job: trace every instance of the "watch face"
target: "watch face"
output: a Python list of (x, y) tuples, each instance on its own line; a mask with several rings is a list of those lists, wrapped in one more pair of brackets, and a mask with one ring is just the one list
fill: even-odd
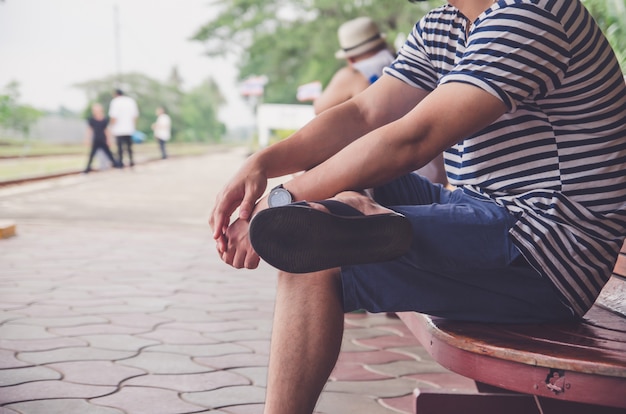
[(269, 196), (268, 203), (270, 207), (283, 206), (292, 203), (292, 196), (288, 191), (283, 188), (276, 188), (271, 191)]

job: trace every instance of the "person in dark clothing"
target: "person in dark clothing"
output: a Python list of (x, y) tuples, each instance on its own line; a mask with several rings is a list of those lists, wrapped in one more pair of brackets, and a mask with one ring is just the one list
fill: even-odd
[(104, 153), (116, 169), (119, 165), (118, 161), (114, 158), (108, 145), (108, 133), (109, 118), (105, 114), (102, 105), (96, 103), (91, 106), (92, 115), (88, 119), (89, 133), (91, 137), (91, 149), (87, 165), (84, 172), (88, 174), (91, 170), (91, 166), (94, 156), (98, 149), (102, 149)]

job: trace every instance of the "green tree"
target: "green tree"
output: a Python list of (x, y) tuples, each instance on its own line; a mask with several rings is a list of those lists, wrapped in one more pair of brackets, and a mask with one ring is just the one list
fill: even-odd
[(20, 94), (19, 90), (20, 86), (18, 82), (12, 81), (5, 86), (0, 96), (0, 124), (5, 128), (21, 133), (24, 137), (28, 137), (33, 124), (43, 115), (43, 112), (29, 105), (23, 105), (19, 103)]
[(200, 28), (192, 39), (204, 42), (209, 55), (224, 55), (235, 51), (242, 58), (238, 65), (240, 80), (252, 75), (266, 75), (269, 80), (265, 90), (264, 102), (296, 103), (297, 85), (317, 80), (326, 84), (338, 68), (345, 63), (334, 58), (334, 52), (338, 49), (337, 28), (346, 21), (361, 16), (369, 16), (376, 21), (391, 44), (399, 33), (406, 34), (411, 31), (415, 22), (431, 8), (443, 4), (443, 0), (433, 0), (416, 4), (405, 1), (388, 2), (383, 5), (377, 0), (332, 1), (328, 0), (286, 0), (270, 2), (259, 0), (217, 0), (222, 12), (217, 17)]
[[(204, 43), (209, 56), (223, 55), (234, 52), (241, 58), (238, 64), (240, 80), (252, 75), (266, 75), (269, 80), (265, 90), (264, 102), (295, 103), (297, 86), (318, 79), (325, 85), (343, 62), (334, 59), (334, 51), (338, 48), (336, 33), (338, 26), (347, 20), (360, 16), (371, 16), (386, 34), (391, 44), (399, 33), (407, 34), (419, 18), (429, 10), (445, 2), (440, 0), (416, 3), (398, 0), (383, 3), (378, 0), (280, 0), (271, 2), (260, 0), (216, 0), (215, 4), (221, 8), (218, 16), (198, 29), (193, 39)], [(626, 0), (583, 0), (608, 38), (618, 57), (624, 71), (626, 67)]]
[(200, 85), (183, 96), (181, 104), (181, 115), (184, 127), (177, 134), (175, 138), (186, 141), (206, 141), (219, 142), (225, 131), (225, 126), (218, 119), (218, 108), (225, 102), (215, 82), (211, 79), (207, 79)]

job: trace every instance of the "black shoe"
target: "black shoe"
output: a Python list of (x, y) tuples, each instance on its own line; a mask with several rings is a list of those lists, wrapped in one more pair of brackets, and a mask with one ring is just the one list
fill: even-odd
[(285, 206), (269, 208), (258, 213), (250, 222), (250, 239), (253, 247), (259, 256), (271, 265), (281, 270), (292, 273), (308, 273), (343, 266), (387, 261), (400, 257), (408, 251), (412, 240), (412, 226), (406, 217), (397, 213), (366, 215), (346, 204), (333, 200), (318, 201), (331, 212), (327, 213), (311, 208), (307, 203), (296, 203)]

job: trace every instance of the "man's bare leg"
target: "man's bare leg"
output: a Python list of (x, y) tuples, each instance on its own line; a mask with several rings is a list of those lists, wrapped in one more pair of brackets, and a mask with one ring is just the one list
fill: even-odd
[(339, 269), (335, 269), (304, 275), (295, 275), (279, 272), (270, 355), (265, 414), (309, 414), (313, 412), (316, 402), (337, 360), (341, 345), (344, 321), (340, 288)]
[[(344, 319), (340, 275), (339, 268), (308, 274), (291, 274), (284, 272), (279, 273), (270, 355), (265, 414), (309, 414), (313, 412), (318, 398), (338, 358), (342, 340)], [(378, 214), (391, 212), (374, 202), (369, 196), (355, 192), (345, 192), (334, 198), (356, 208), (365, 214)], [(326, 211), (326, 207), (312, 202), (310, 207)]]

